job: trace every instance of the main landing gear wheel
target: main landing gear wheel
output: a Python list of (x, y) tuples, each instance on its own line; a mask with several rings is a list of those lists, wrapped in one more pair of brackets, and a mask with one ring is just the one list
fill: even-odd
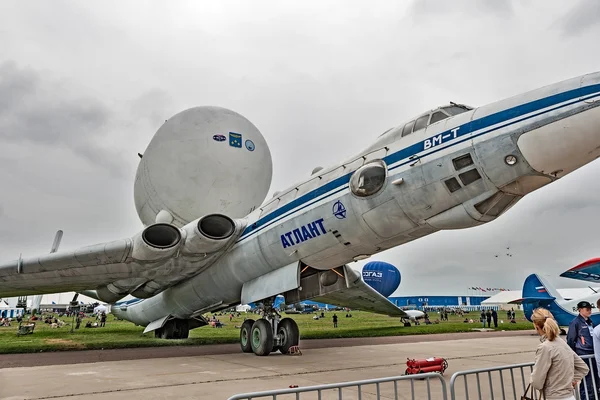
[(255, 321), (251, 319), (246, 319), (243, 323), (241, 327), (240, 334), (240, 342), (241, 348), (244, 353), (252, 353), (253, 351), (251, 343), (251, 335), (252, 327)]
[(251, 334), (251, 344), (252, 350), (256, 355), (261, 356), (265, 356), (269, 355), (273, 348), (273, 336), (272, 327), (270, 323), (265, 319), (260, 319), (253, 323)]
[(299, 329), (296, 322), (290, 318), (283, 318), (279, 323), (277, 331), (278, 334), (281, 339), (281, 344), (279, 347), (279, 349), (282, 354), (287, 354), (292, 346), (298, 346), (299, 342)]
[(162, 328), (159, 328), (154, 331), (155, 335), (155, 338), (166, 339), (187, 339), (189, 336), (189, 322), (186, 320), (174, 319), (166, 322)]

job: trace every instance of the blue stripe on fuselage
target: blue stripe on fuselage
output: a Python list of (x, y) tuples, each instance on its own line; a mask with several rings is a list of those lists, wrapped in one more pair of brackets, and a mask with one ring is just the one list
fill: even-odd
[[(559, 106), (555, 108), (508, 123), (477, 134), (479, 136), (545, 113), (582, 101), (584, 96), (596, 97), (600, 89), (600, 85), (590, 85), (550, 96), (504, 110), (466, 123), (458, 127), (457, 135), (446, 142), (448, 142), (471, 133), (545, 108), (571, 100), (578, 99), (573, 102)], [(310, 203), (295, 211), (299, 211), (315, 203), (333, 195), (344, 189), (348, 182), (353, 171), (332, 181), (274, 210), (247, 227), (242, 234), (238, 242), (244, 240), (288, 215), (285, 214), (306, 203)], [(451, 134), (452, 130), (446, 130), (387, 156), (383, 160), (390, 165), (424, 151), (426, 141), (438, 136)], [(471, 139), (472, 136), (455, 142), (448, 146), (435, 146), (432, 151), (421, 156), (426, 156)], [(343, 187), (323, 198), (319, 197), (339, 187)], [(415, 160), (407, 160), (406, 162), (389, 169), (394, 169)]]

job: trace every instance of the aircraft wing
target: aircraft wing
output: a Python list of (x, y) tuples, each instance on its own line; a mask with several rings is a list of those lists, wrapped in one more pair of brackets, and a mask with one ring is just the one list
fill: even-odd
[(582, 263), (562, 273), (560, 276), (563, 277), (597, 283), (600, 282), (600, 258), (593, 258)]
[(130, 240), (123, 240), (82, 248), (72, 252), (60, 252), (32, 258), (16, 260), (8, 263), (0, 264), (0, 297), (9, 297), (22, 295), (50, 293), (91, 289), (122, 279), (142, 276), (141, 270), (143, 265), (132, 265), (127, 259), (132, 247)]
[(334, 272), (346, 279), (340, 281), (340, 285), (335, 285), (335, 290), (322, 290), (309, 297), (304, 297), (304, 300), (309, 300), (317, 302), (367, 311), (397, 317), (408, 318), (407, 314), (374, 289), (364, 282), (358, 273), (346, 265), (342, 268), (336, 268)]
[[(113, 302), (129, 294), (142, 298), (148, 298), (185, 279), (197, 274), (209, 266), (230, 247), (243, 230), (243, 225), (236, 224), (233, 234), (217, 246), (212, 242), (213, 248), (204, 248), (198, 253), (198, 241), (190, 234), (182, 235), (186, 227), (181, 229), (165, 224), (156, 224), (146, 228), (140, 233), (130, 238), (95, 245), (68, 252), (58, 252), (36, 257), (0, 264), (0, 297), (10, 297), (23, 295), (96, 290), (97, 299), (107, 302)], [(153, 246), (153, 240), (159, 242)]]

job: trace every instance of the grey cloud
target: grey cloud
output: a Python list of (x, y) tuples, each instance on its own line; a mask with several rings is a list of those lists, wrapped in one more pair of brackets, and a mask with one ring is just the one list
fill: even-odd
[(103, 149), (99, 144), (107, 129), (113, 116), (104, 104), (92, 98), (74, 94), (62, 83), (43, 79), (40, 73), (30, 68), (21, 68), (14, 62), (5, 62), (0, 65), (0, 126), (0, 139), (15, 142), (32, 142), (49, 146), (68, 146), (77, 154), (118, 174), (122, 166), (121, 161), (117, 154), (111, 153), (109, 149)]
[(496, 16), (505, 17), (513, 15), (513, 8), (510, 1), (488, 1), (470, 0), (448, 1), (424, 0), (415, 0), (412, 4), (409, 11), (409, 15), (419, 18), (426, 18), (458, 13), (465, 14), (491, 15)]
[(138, 97), (131, 102), (130, 115), (132, 119), (143, 120), (147, 121), (152, 125), (157, 128), (162, 125), (163, 122), (170, 117), (169, 110), (171, 107), (173, 101), (169, 93), (162, 89), (154, 88)]
[(594, 0), (580, 0), (577, 4), (572, 7), (566, 15), (558, 20), (557, 23), (565, 35), (577, 36), (592, 28), (598, 28), (600, 25), (600, 1)]

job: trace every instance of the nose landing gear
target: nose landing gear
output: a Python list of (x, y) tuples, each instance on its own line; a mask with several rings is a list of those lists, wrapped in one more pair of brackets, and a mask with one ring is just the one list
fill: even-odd
[(255, 321), (251, 319), (245, 320), (240, 329), (240, 343), (242, 351), (246, 353), (252, 352), (259, 356), (265, 356), (271, 353), (279, 350), (282, 354), (288, 354), (291, 347), (297, 347), (299, 342), (299, 330), (295, 321), (290, 318), (282, 318), (273, 306), (274, 298), (270, 298), (263, 301), (263, 306), (262, 317)]

